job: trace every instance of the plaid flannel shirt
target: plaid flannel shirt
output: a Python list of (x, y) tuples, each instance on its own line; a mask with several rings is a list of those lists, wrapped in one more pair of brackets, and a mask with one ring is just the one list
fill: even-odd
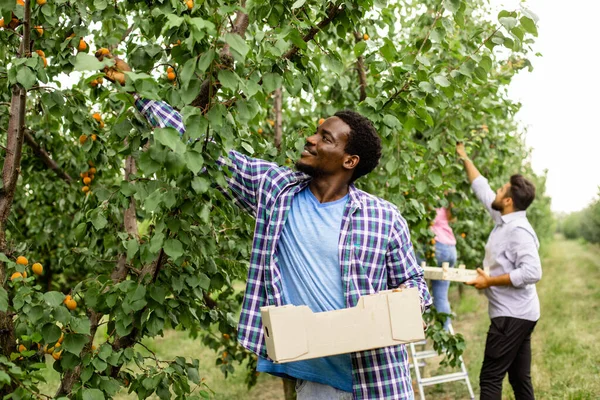
[[(219, 164), (227, 164), (232, 174), (229, 183), (230, 192), (256, 219), (256, 223), (246, 289), (238, 329), (238, 340), (243, 347), (263, 357), (267, 357), (262, 326), (260, 308), (267, 305), (282, 305), (282, 279), (276, 253), (277, 243), (286, 221), (293, 197), (309, 184), (311, 178), (307, 175), (263, 160), (248, 157), (232, 150), (229, 154), (230, 162), (220, 159)], [(358, 189), (350, 184), (349, 199), (344, 210), (339, 241), (339, 257), (347, 308), (355, 306), (361, 296), (372, 294), (404, 284), (408, 287), (417, 287), (421, 296), (423, 309), (432, 303), (423, 275), (423, 271), (416, 261), (407, 224), (396, 207), (388, 202)], [(355, 399), (414, 399), (406, 349), (403, 344), (389, 347), (352, 353), (353, 377), (353, 395)], [(137, 98), (136, 106), (154, 126), (170, 126), (182, 133), (186, 130), (180, 115), (166, 103)]]

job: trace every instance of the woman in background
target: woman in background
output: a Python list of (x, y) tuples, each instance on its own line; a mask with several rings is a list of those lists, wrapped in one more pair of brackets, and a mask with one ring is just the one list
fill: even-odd
[[(431, 229), (435, 235), (435, 257), (437, 261), (438, 267), (442, 267), (442, 263), (447, 262), (451, 268), (454, 267), (457, 259), (456, 242), (452, 229), (448, 223), (452, 220), (451, 209), (451, 205), (447, 208), (436, 208), (436, 216), (432, 224)], [(433, 300), (433, 304), (438, 312), (447, 314), (451, 314), (451, 309), (448, 297), (448, 292), (450, 281), (438, 280), (432, 280), (431, 284)], [(450, 318), (445, 319), (444, 328), (448, 332), (450, 324)]]

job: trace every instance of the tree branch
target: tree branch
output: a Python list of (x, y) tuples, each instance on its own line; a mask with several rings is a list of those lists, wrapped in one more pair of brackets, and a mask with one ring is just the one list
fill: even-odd
[[(124, 211), (124, 224), (126, 232), (132, 237), (137, 239), (139, 242), (139, 237), (137, 224), (136, 211), (136, 204), (133, 195), (130, 199), (130, 203), (129, 208)], [(130, 175), (134, 175), (137, 174), (137, 170), (135, 160), (131, 155), (126, 158), (125, 180), (131, 181)]]
[(274, 93), (274, 99), (275, 121), (275, 136), (274, 141), (275, 147), (279, 150), (281, 150), (282, 134), (282, 88), (277, 88)]
[(24, 140), (33, 151), (35, 155), (39, 157), (46, 166), (53, 171), (62, 179), (68, 183), (72, 183), (73, 179), (64, 171), (60, 168), (56, 162), (49, 155), (35, 140), (32, 134), (32, 131), (25, 129), (24, 134)]
[[(82, 364), (78, 364), (74, 369), (66, 371), (61, 379), (61, 383), (55, 395), (55, 398), (63, 396), (67, 396), (71, 394), (73, 387), (79, 380), (82, 370)], [(88, 341), (85, 345), (80, 355), (82, 359), (87, 354), (91, 352), (91, 347), (98, 327), (103, 315), (89, 308), (87, 313), (90, 323), (90, 334), (88, 337)]]
[[(428, 29), (427, 33), (415, 55), (415, 58), (420, 54), (425, 44), (429, 37), (431, 32), (442, 14), (443, 6), (440, 6), (436, 13), (435, 19)], [(386, 102), (383, 106), (382, 110), (386, 108), (390, 103), (396, 99), (399, 94), (405, 91), (409, 88), (411, 81), (409, 73), (407, 79), (407, 80), (401, 89), (396, 91)]]
[[(206, 113), (209, 108), (210, 101), (221, 86), (213, 79), (213, 75), (217, 74), (211, 70), (210, 76), (204, 80), (201, 86), (200, 92), (191, 104), (193, 106), (201, 109), (202, 113)], [(248, 15), (240, 11), (237, 11), (235, 21), (230, 32), (240, 35), (243, 39), (249, 23)], [(234, 60), (231, 54), (230, 46), (226, 43), (221, 50), (219, 54), (221, 66), (219, 69), (232, 68)], [(241, 7), (245, 7), (245, 1), (241, 1)]]
[(126, 40), (129, 35), (133, 30), (135, 26), (135, 23), (133, 23), (124, 33), (118, 43), (111, 45), (108, 48), (111, 53), (115, 48), (117, 48), (119, 44)]
[[(326, 11), (327, 17), (320, 22), (316, 27), (312, 27), (308, 32), (303, 38), (303, 42), (308, 42), (312, 40), (316, 35), (320, 31), (330, 23), (344, 10), (344, 6), (338, 6), (332, 2)], [(299, 50), (299, 46), (294, 46), (284, 54), (282, 58), (285, 59), (289, 59), (295, 55)]]
[[(357, 58), (356, 67), (358, 73), (359, 79), (360, 96), (358, 100), (363, 101), (367, 98), (366, 89), (366, 76), (364, 64), (364, 59), (362, 55)], [(357, 43), (363, 40), (363, 36), (358, 32), (354, 32), (355, 42)]]

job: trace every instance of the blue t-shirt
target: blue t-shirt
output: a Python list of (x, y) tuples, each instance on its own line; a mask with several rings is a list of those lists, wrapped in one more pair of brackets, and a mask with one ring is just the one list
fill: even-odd
[[(288, 217), (277, 246), (276, 253), (281, 271), (285, 304), (306, 305), (314, 312), (322, 312), (345, 308), (344, 293), (338, 251), (338, 245), (344, 208), (348, 199), (348, 195), (334, 202), (320, 203), (308, 187), (294, 197)], [(289, 377), (316, 382), (334, 387), (342, 391), (352, 392), (352, 363), (350, 354), (340, 355), (280, 364), (276, 364), (259, 357), (257, 370), (283, 377)]]

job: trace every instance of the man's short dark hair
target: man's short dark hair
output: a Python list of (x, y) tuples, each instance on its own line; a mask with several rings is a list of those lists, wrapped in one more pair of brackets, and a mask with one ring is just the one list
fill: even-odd
[(533, 183), (525, 178), (521, 174), (516, 174), (511, 176), (510, 181), (510, 192), (506, 195), (513, 199), (513, 203), (514, 207), (517, 211), (523, 211), (527, 209), (533, 201), (535, 197), (535, 187)]
[(345, 149), (346, 153), (352, 155), (358, 155), (360, 160), (354, 171), (351, 181), (353, 182), (357, 179), (371, 172), (378, 164), (381, 156), (382, 150), (381, 140), (371, 121), (367, 118), (356, 112), (348, 110), (337, 111), (334, 116), (338, 117), (350, 127), (350, 132)]

